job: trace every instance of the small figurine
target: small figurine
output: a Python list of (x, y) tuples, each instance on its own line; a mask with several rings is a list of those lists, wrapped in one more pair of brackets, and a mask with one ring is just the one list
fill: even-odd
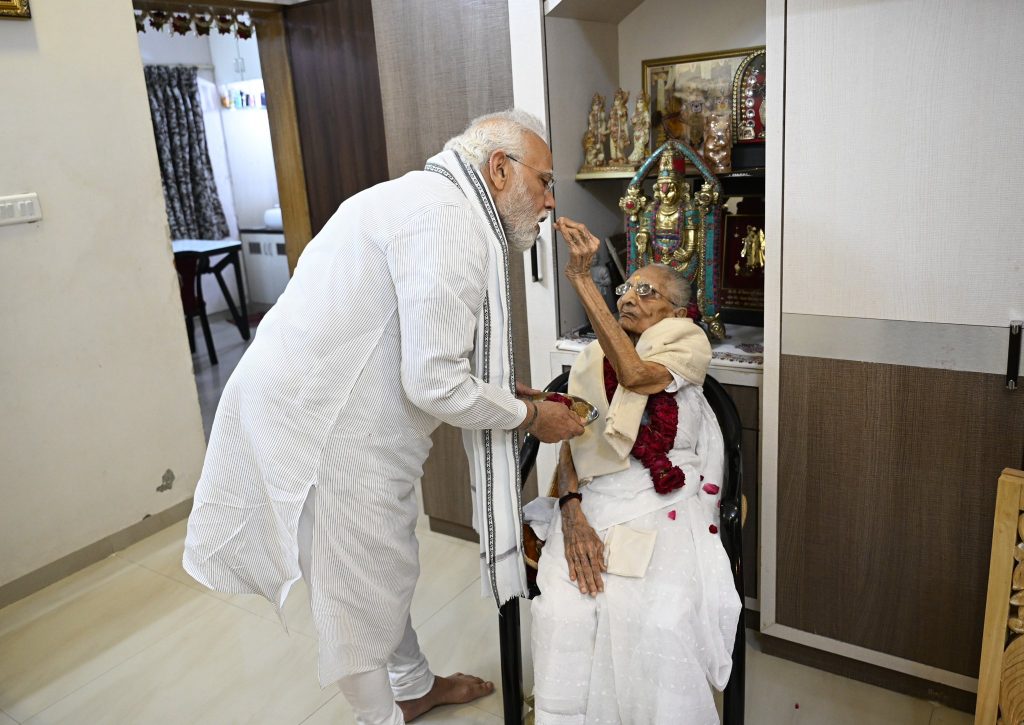
[(636, 98), (634, 113), (632, 117), (633, 133), (633, 149), (627, 161), (632, 165), (637, 166), (641, 165), (648, 155), (648, 145), (650, 137), (650, 118), (646, 93), (642, 93)]
[(705, 116), (704, 139), (704, 151), (703, 155), (713, 173), (728, 173), (731, 169), (732, 131), (731, 118), (725, 114), (716, 113)]
[(625, 165), (627, 161), (626, 149), (631, 135), (629, 125), (628, 103), (629, 92), (620, 88), (616, 91), (610, 115), (608, 125), (610, 149), (610, 165)]
[(605, 165), (606, 159), (604, 148), (604, 141), (608, 134), (607, 122), (604, 108), (605, 98), (596, 92), (593, 97), (588, 119), (588, 128), (583, 138), (583, 143), (585, 159), (584, 167), (592, 169)]
[(741, 260), (735, 264), (734, 269), (740, 276), (748, 276), (765, 267), (765, 235), (763, 230), (748, 225), (746, 235), (743, 240), (740, 254)]
[(680, 192), (683, 182), (673, 166), (674, 155), (671, 149), (666, 149), (662, 156), (659, 169), (659, 175), (654, 186), (654, 195), (656, 212), (655, 217), (656, 221), (655, 226), (656, 231), (671, 231), (676, 229), (679, 219), (679, 208), (682, 195)]
[(603, 149), (595, 135), (589, 128), (584, 135), (582, 143), (584, 151), (584, 170), (592, 170), (600, 167), (602, 163)]

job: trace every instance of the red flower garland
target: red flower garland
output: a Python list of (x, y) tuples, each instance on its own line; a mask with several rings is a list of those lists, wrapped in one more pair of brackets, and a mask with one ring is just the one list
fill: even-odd
[(558, 393), (551, 393), (546, 396), (545, 400), (552, 402), (556, 402), (570, 408), (572, 407), (572, 400)]
[[(640, 426), (631, 454), (649, 470), (655, 490), (661, 494), (666, 494), (685, 486), (685, 474), (680, 468), (672, 464), (667, 455), (674, 443), (678, 425), (678, 408), (673, 394), (663, 391), (649, 396), (645, 410), (649, 422)], [(618, 384), (617, 377), (609, 359), (604, 359), (604, 379), (606, 396), (610, 404)]]

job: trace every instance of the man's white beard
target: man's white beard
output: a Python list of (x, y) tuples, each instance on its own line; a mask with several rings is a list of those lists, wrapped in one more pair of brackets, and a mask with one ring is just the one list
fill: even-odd
[(503, 201), (495, 201), (506, 237), (513, 251), (521, 253), (530, 249), (535, 242), (538, 234), (538, 220), (533, 209), (533, 203), (524, 181), (520, 175), (516, 174), (513, 178), (508, 193)]

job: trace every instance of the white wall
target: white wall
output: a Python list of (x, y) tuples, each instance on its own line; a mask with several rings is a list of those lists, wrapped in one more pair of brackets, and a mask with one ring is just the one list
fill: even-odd
[[(621, 229), (622, 221), (616, 203), (625, 186), (617, 182), (597, 181), (577, 183), (573, 180), (583, 162), (582, 138), (586, 130), (591, 98), (596, 91), (605, 96), (608, 108), (618, 83), (618, 47), (616, 26), (603, 23), (548, 17), (545, 24), (546, 35), (551, 145), (556, 177), (561, 181), (556, 187), (556, 215), (573, 218), (586, 224), (601, 239)], [(588, 321), (570, 285), (564, 281), (564, 271), (569, 255), (563, 239), (558, 235), (556, 248), (557, 260), (556, 272), (559, 280), (559, 326), (564, 335)], [(546, 347), (554, 347), (552, 340)]]
[[(224, 35), (214, 32), (207, 38), (211, 60), (214, 66), (218, 84), (226, 84), (240, 81), (258, 79), (262, 78), (262, 73), (258, 50), (258, 40), (255, 36), (249, 39), (241, 40), (229, 35)], [(239, 55), (243, 58), (245, 68), (242, 74), (237, 73), (234, 68), (234, 58)]]
[[(224, 109), (222, 115), (239, 228), (263, 228), (264, 211), (278, 204), (279, 200), (267, 112), (262, 108), (245, 108), (241, 109)], [(244, 92), (257, 94), (262, 91), (262, 73), (259, 60), (257, 39), (239, 40), (231, 36), (213, 34), (208, 38), (217, 83), (222, 86), (234, 84)], [(241, 75), (235, 71), (234, 60), (238, 54), (243, 58), (245, 70)]]
[(765, 0), (730, 0), (726, 2), (707, 2), (695, 0), (646, 0), (618, 24), (619, 62), (619, 79), (624, 88), (635, 92), (642, 89), (642, 60), (710, 52), (765, 45)]
[[(147, 26), (146, 32), (137, 34), (142, 61), (146, 64), (181, 64), (212, 65), (210, 46), (207, 38), (190, 35), (171, 35), (166, 28), (159, 33)], [(200, 75), (212, 80), (212, 75), (209, 71), (201, 71)]]
[[(279, 199), (267, 111), (263, 108), (222, 109), (221, 115), (228, 160), (231, 171), (232, 188), (239, 229), (263, 228), (264, 224), (264, 212), (279, 203)], [(262, 82), (254, 82), (244, 84), (243, 92), (256, 95), (262, 91)]]
[[(5, 133), (0, 134), (0, 194), (37, 191), (44, 218), (37, 224), (0, 227), (0, 335), (4, 341), (0, 357), (0, 474), (4, 496), (0, 511), (0, 584), (6, 583), (190, 497), (198, 477), (204, 449), (203, 431), (173, 264), (147, 99), (130, 3), (120, 0), (93, 0), (87, 4), (33, 2), (31, 21), (0, 21), (0, 62), (5, 72), (2, 103)], [(177, 477), (171, 490), (156, 492), (167, 469)]]

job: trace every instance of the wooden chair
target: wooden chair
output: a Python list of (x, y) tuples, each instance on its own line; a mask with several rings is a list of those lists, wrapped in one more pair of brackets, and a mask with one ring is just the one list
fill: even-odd
[(1005, 469), (999, 479), (993, 528), (989, 575), (975, 718), (976, 725), (995, 725), (998, 721), (1008, 725), (1024, 722), (1024, 636), (1024, 564), (1024, 471)]
[[(739, 415), (734, 403), (722, 385), (709, 375), (704, 382), (704, 394), (719, 422), (725, 446), (725, 479), (722, 487), (720, 535), (729, 559), (740, 601), (744, 601), (742, 570), (742, 428)], [(522, 648), (518, 599), (512, 599), (499, 609), (499, 633), (503, 696), (504, 722), (521, 723), (523, 719)], [(733, 651), (733, 665), (730, 679), (723, 694), (723, 725), (742, 725), (744, 720), (745, 654), (745, 629), (744, 612), (741, 608)], [(540, 441), (527, 434), (521, 447), (520, 458), (521, 477), (524, 482), (534, 467)], [(545, 392), (567, 392), (569, 372), (564, 372), (545, 387)], [(531, 581), (530, 599), (540, 593)]]

